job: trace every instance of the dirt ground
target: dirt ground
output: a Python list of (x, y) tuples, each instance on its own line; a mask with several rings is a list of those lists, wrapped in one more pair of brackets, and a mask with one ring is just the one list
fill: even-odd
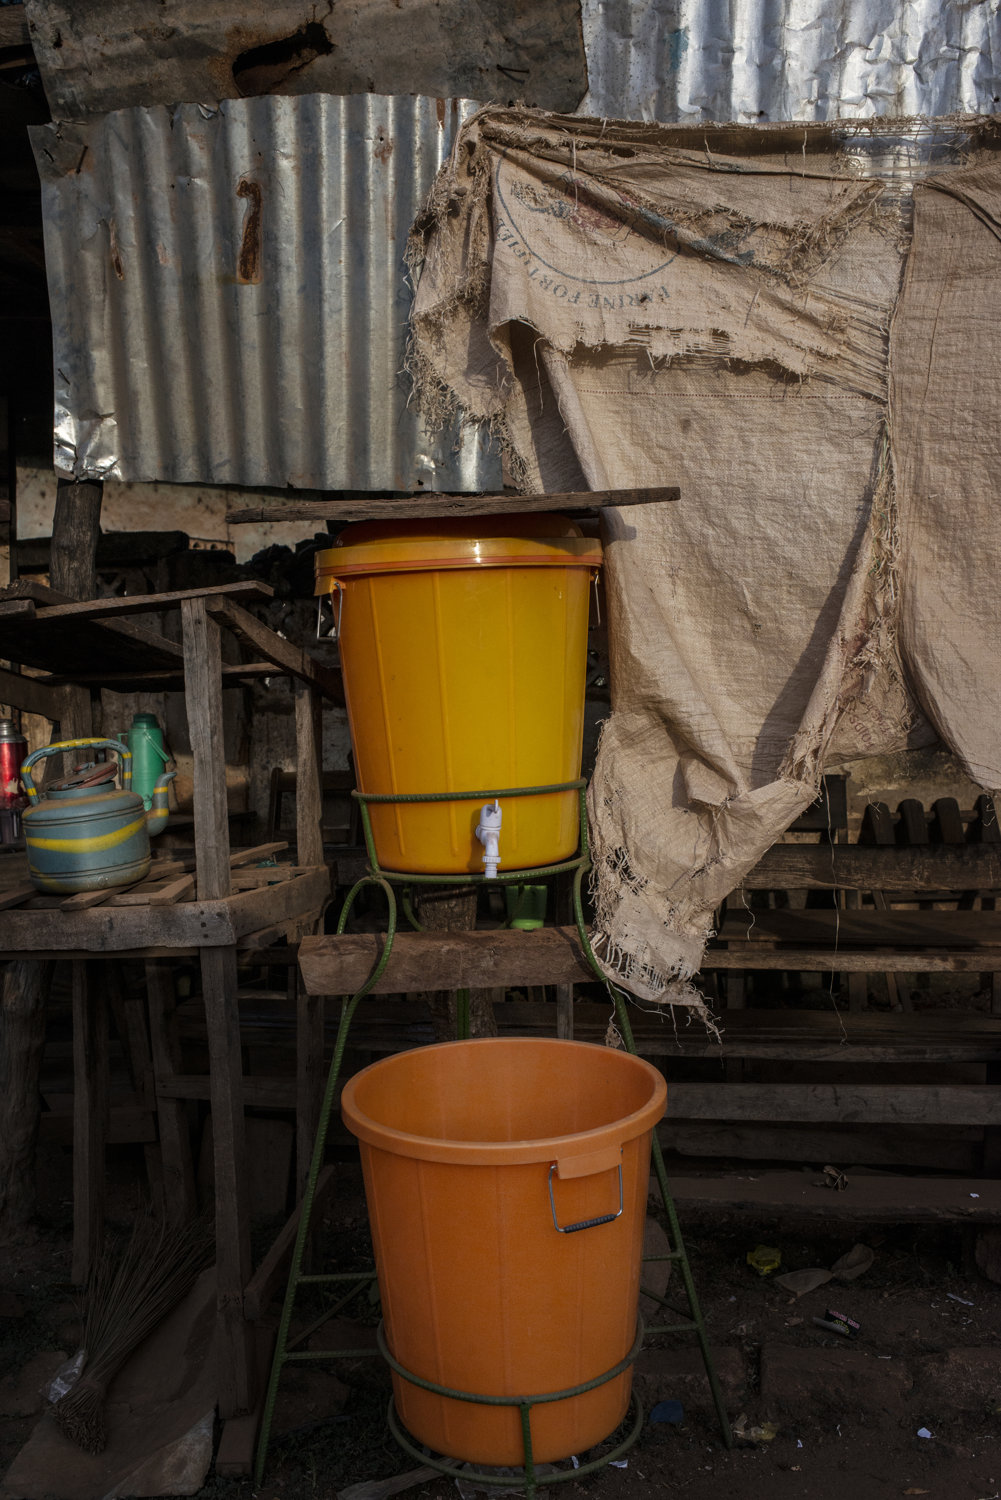
[[(672, 1492), (701, 1500), (727, 1493), (739, 1500), (837, 1500), (927, 1495), (945, 1500), (997, 1500), (1001, 1486), (1001, 1289), (977, 1276), (962, 1230), (925, 1227), (799, 1226), (730, 1215), (690, 1220), (684, 1226), (730, 1416), (744, 1436), (729, 1453), (721, 1442), (698, 1352), (690, 1335), (652, 1336), (636, 1367), (636, 1388), (648, 1414), (660, 1402), (681, 1403), (681, 1421), (647, 1421), (624, 1466), (549, 1487), (551, 1496), (628, 1500)], [(378, 1361), (360, 1359), (327, 1369), (311, 1368), (286, 1376), (265, 1485), (210, 1475), (199, 1495), (216, 1500), (330, 1500), (349, 1485), (401, 1473), (414, 1467), (386, 1430), (387, 1376)], [(42, 1154), (42, 1212), (32, 1241), (0, 1253), (0, 1472), (5, 1471), (40, 1417), (39, 1386), (80, 1340), (79, 1308), (68, 1279), (70, 1219), (68, 1153), (51, 1147)], [(746, 1265), (746, 1253), (761, 1243), (781, 1250), (783, 1271), (829, 1266), (858, 1242), (875, 1252), (871, 1268), (854, 1283), (832, 1282), (798, 1299)], [(356, 1170), (340, 1166), (336, 1217), (325, 1228), (325, 1253), (347, 1268), (366, 1264), (367, 1230)], [(125, 1223), (142, 1192), (141, 1158), (120, 1147), (112, 1155), (112, 1216)], [(847, 1313), (862, 1326), (857, 1338), (847, 1341), (812, 1325), (830, 1307)], [(451, 1478), (437, 1478), (404, 1492), (424, 1500), (452, 1500), (458, 1488)], [(368, 1301), (351, 1310), (359, 1342), (368, 1342), (379, 1310)], [(667, 1291), (681, 1310), (685, 1302), (676, 1273)]]

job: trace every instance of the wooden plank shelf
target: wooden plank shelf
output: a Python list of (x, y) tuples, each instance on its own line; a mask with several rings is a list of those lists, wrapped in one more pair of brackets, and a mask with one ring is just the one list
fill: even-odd
[[(200, 949), (234, 946), (254, 931), (312, 913), (320, 914), (329, 896), (329, 873), (324, 865), (302, 869), (292, 868), (288, 878), (214, 899), (182, 899), (173, 904), (157, 904), (149, 899), (140, 904), (105, 903), (81, 910), (66, 910), (62, 905), (39, 911), (16, 906), (0, 912), (0, 952), (63, 955), (82, 952), (92, 956), (141, 950)], [(158, 887), (152, 886), (150, 895), (158, 894)]]
[(680, 498), (679, 487), (645, 488), (540, 494), (461, 494), (419, 493), (389, 498), (367, 495), (336, 500), (284, 500), (231, 511), (226, 518), (231, 524), (252, 524), (264, 521), (339, 521), (404, 520), (534, 512), (590, 512), (608, 506), (614, 507), (677, 502)]
[[(0, 863), (0, 952), (6, 958), (71, 958), (73, 1003), (74, 1281), (86, 1281), (103, 1228), (104, 1151), (107, 1140), (108, 1009), (118, 1007), (129, 1033), (128, 1002), (115, 992), (121, 978), (115, 960), (130, 955), (145, 960), (146, 1056), (140, 1060), (148, 1106), (156, 1111), (166, 1212), (180, 1223), (195, 1210), (194, 1181), (184, 1114), (186, 1098), (209, 1098), (213, 1117), (220, 1415), (226, 1418), (254, 1409), (257, 1372), (252, 1330), (243, 1315), (243, 1295), (252, 1273), (244, 1110), (248, 1101), (294, 1101), (301, 1135), (310, 1134), (316, 1106), (310, 1089), (280, 1080), (244, 1080), (239, 1022), (238, 950), (248, 945), (268, 946), (315, 929), (331, 893), (320, 828), (320, 696), (342, 699), (340, 675), (293, 645), (242, 606), (271, 599), (271, 589), (256, 582), (113, 599), (76, 600), (26, 581), (0, 593), (0, 657), (50, 673), (49, 680), (2, 670), (3, 701), (58, 722), (57, 740), (91, 737), (91, 687), (182, 680), (193, 763), (193, 826), (196, 861), (186, 851), (156, 861), (146, 880), (126, 889), (67, 897), (36, 894), (7, 856)], [(296, 707), (297, 865), (257, 867), (283, 844), (231, 855), (223, 738), (223, 688), (242, 679), (271, 673), (293, 677)], [(198, 954), (209, 1066), (207, 1077), (192, 1081), (180, 1068), (172, 968), (159, 959)], [(166, 611), (180, 611), (180, 645), (124, 617)], [(221, 627), (252, 647), (255, 659), (245, 666), (223, 665)]]

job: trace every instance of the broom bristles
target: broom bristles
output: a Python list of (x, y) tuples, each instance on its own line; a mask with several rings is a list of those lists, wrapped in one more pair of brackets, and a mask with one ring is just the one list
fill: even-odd
[(134, 1350), (190, 1290), (199, 1275), (213, 1259), (213, 1241), (207, 1216), (180, 1228), (173, 1228), (147, 1211), (139, 1217), (121, 1255), (106, 1246), (95, 1265), (88, 1287), (83, 1346), (86, 1351), (84, 1372), (69, 1391), (54, 1404), (53, 1414), (62, 1431), (83, 1449), (96, 1454), (104, 1450), (106, 1439), (102, 1412), (107, 1387)]

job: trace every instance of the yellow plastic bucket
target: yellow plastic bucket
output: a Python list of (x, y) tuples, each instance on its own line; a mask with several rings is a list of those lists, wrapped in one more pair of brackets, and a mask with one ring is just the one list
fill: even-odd
[[(442, 1044), (394, 1054), (351, 1078), (342, 1093), (342, 1118), (359, 1139), (388, 1351), (410, 1376), (473, 1396), (558, 1396), (531, 1409), (534, 1460), (552, 1461), (587, 1450), (611, 1434), (627, 1413), (632, 1366), (576, 1396), (558, 1394), (600, 1379), (627, 1359), (635, 1340), (652, 1130), (665, 1111), (666, 1081), (653, 1066), (630, 1053), (557, 1039), (506, 1038)], [(427, 1390), (393, 1370), (394, 1395), (400, 1418), (412, 1435), (438, 1453), (476, 1463), (521, 1466), (525, 1459), (518, 1407), (482, 1405)]]
[[(601, 564), (601, 547), (564, 516), (537, 514), (429, 522), (367, 523), (346, 527), (337, 545), (317, 557), (316, 594), (339, 594), (332, 607), (340, 619), (341, 660), (359, 790), (376, 794), (417, 794), (500, 790), (562, 783), (580, 776), (590, 581)], [(480, 803), (450, 801), (428, 804), (371, 804), (370, 811), (378, 861), (386, 869), (425, 874), (482, 873), (484, 848), (476, 836)], [(558, 862), (574, 854), (578, 839), (578, 797), (574, 791), (501, 801), (500, 873)]]

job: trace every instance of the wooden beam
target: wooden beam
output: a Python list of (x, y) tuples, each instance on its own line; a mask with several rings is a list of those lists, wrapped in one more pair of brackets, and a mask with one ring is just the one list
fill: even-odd
[(96, 591), (96, 550), (99, 537), (103, 486), (101, 482), (77, 482), (58, 479), (52, 531), (50, 570), (52, 588), (80, 600), (90, 599)]
[(895, 892), (955, 891), (1001, 889), (1001, 845), (930, 845), (911, 847), (880, 847), (860, 845), (781, 845), (774, 845), (741, 881), (742, 889), (850, 889)]
[(226, 897), (230, 891), (230, 853), (221, 678), (221, 645), (219, 627), (208, 615), (205, 597), (184, 600), (181, 606), (185, 677), (185, 702), (193, 760), (193, 794), (198, 891), (201, 899)]
[(38, 1138), (40, 1105), (39, 1084), (46, 1032), (46, 1009), (53, 965), (46, 963), (11, 963), (0, 969), (0, 1239), (11, 1244), (23, 1236), (35, 1214), (37, 1201), (37, 1176), (36, 1143)]
[[(412, 993), (448, 983), (456, 987), (485, 988), (499, 984), (510, 986), (569, 984), (595, 980), (573, 927), (550, 927), (531, 933), (504, 931), (429, 934), (398, 932), (389, 963), (372, 993)], [(995, 957), (991, 950), (975, 947), (963, 952), (930, 952), (914, 945), (914, 931), (900, 936), (909, 945), (901, 949), (877, 948), (860, 952), (833, 946), (834, 926), (824, 927), (820, 947), (771, 948), (762, 942), (743, 942), (728, 949), (707, 949), (702, 971), (752, 969), (827, 971), (978, 972)], [(308, 992), (316, 994), (352, 994), (369, 977), (382, 950), (382, 938), (375, 934), (347, 934), (303, 938), (299, 952), (300, 966)], [(970, 918), (995, 917), (995, 913), (969, 913)], [(842, 920), (867, 914), (840, 913)], [(755, 917), (776, 917), (776, 913), (755, 913)], [(809, 912), (811, 918), (837, 914)], [(954, 915), (921, 913), (909, 916)]]
[(807, 909), (795, 911), (755, 910), (747, 913), (738, 908), (728, 912), (718, 932), (719, 941), (748, 943), (786, 942), (798, 945), (818, 944), (838, 950), (840, 964), (840, 949), (873, 946), (952, 949), (989, 949), (1001, 946), (1001, 911), (850, 911)]
[(680, 498), (680, 488), (662, 487), (518, 495), (443, 494), (422, 492), (400, 498), (365, 496), (336, 501), (287, 501), (236, 510), (227, 514), (227, 522), (237, 524), (271, 521), (340, 521), (420, 519), (531, 512), (588, 511), (608, 506), (616, 507), (677, 502)]
[(172, 966), (152, 960), (145, 963), (145, 972), (157, 1111), (162, 1160), (163, 1192), (167, 1217), (172, 1224), (180, 1226), (192, 1221), (197, 1212), (197, 1196), (194, 1177), (189, 1124), (184, 1103), (161, 1091), (161, 1081), (175, 1077), (181, 1063), (181, 1052), (176, 1019), (176, 1003)]
[[(839, 972), (856, 973), (979, 973), (984, 971), (995, 957), (989, 950), (972, 948), (964, 951), (925, 950), (912, 946), (899, 948), (879, 947), (853, 951), (823, 943), (810, 948), (778, 947), (761, 942), (731, 943), (727, 949), (709, 948), (702, 959), (702, 971), (747, 970), (798, 971), (828, 974)], [(1001, 952), (995, 958), (1001, 961)]]
[(243, 1314), (243, 1297), (252, 1269), (236, 951), (233, 947), (202, 949), (200, 959), (210, 1067), (210, 1094), (213, 1131), (217, 1296), (217, 1336), (220, 1342), (217, 1369), (219, 1412), (223, 1419), (252, 1410), (255, 1402), (257, 1376), (252, 1331)]
[(265, 583), (255, 580), (246, 580), (226, 584), (160, 593), (116, 596), (103, 599), (88, 599), (66, 604), (41, 605), (29, 600), (12, 600), (0, 605), (0, 611), (29, 604), (39, 621), (74, 620), (100, 620), (143, 613), (158, 612), (179, 607), (185, 600), (212, 597), (222, 597), (249, 602), (268, 602), (274, 598), (274, 590)]
[(208, 598), (205, 606), (210, 616), (219, 623), (224, 625), (256, 652), (292, 676), (315, 687), (333, 702), (344, 704), (344, 693), (340, 673), (321, 664), (302, 650), (278, 635), (240, 606), (217, 594)]
[[(241, 1087), (241, 1097), (245, 1106), (261, 1108), (293, 1110), (296, 1105), (296, 1083), (293, 1078), (271, 1077), (243, 1077)], [(157, 1074), (156, 1091), (159, 1098), (176, 1100), (210, 1100), (212, 1093), (212, 1082), (209, 1075)]]
[(294, 685), (295, 697), (296, 759), (296, 809), (297, 857), (300, 865), (318, 865), (323, 863), (322, 804), (322, 719), (320, 695), (315, 687), (297, 680)]
[[(528, 932), (514, 930), (397, 933), (389, 962), (372, 993), (407, 993), (460, 988), (481, 989), (499, 985), (544, 985), (594, 979), (594, 974), (583, 955), (575, 928), (550, 927)], [(345, 934), (303, 938), (299, 951), (300, 970), (308, 993), (322, 995), (353, 994), (375, 968), (385, 942), (380, 934)]]
[(1001, 1123), (1001, 1090), (991, 1085), (938, 1086), (932, 1085), (896, 1085), (668, 1083), (667, 1116), (672, 1119), (792, 1121), (864, 1124), (926, 1125), (931, 1124), (980, 1125)]
[[(160, 670), (145, 672), (94, 672), (69, 676), (55, 674), (41, 679), (32, 679), (46, 686), (79, 685), (96, 687), (115, 692), (126, 693), (145, 691), (184, 691), (183, 669), (178, 671)], [(224, 688), (237, 686), (263, 678), (283, 675), (283, 670), (270, 662), (223, 663), (221, 669), (222, 684)]]
[(0, 702), (55, 721), (60, 719), (66, 701), (63, 688), (51, 685), (48, 679), (19, 674), (0, 666)]
[(72, 971), (73, 1066), (74, 1072), (73, 1130), (73, 1234), (71, 1280), (78, 1285), (86, 1283), (102, 1243), (105, 1199), (105, 1151), (109, 1104), (107, 991), (103, 983), (91, 978), (89, 961), (74, 961)]

